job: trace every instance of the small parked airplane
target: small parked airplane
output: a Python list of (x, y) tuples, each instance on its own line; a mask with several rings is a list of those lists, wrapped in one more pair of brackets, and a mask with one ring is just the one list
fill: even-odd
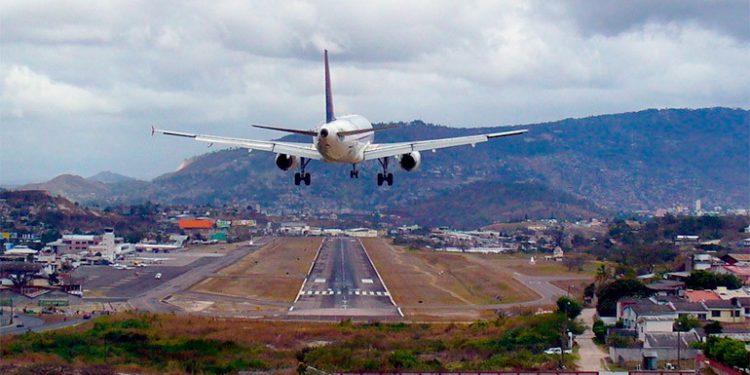
[(269, 141), (195, 134), (152, 128), (152, 135), (156, 132), (167, 135), (191, 138), (198, 141), (277, 153), (275, 160), (277, 167), (285, 171), (298, 167), (301, 171), (294, 174), (294, 185), (310, 185), (311, 181), (310, 173), (305, 172), (310, 160), (321, 160), (326, 162), (351, 164), (350, 178), (358, 178), (357, 164), (369, 160), (378, 160), (383, 170), (377, 176), (378, 186), (393, 184), (393, 174), (388, 172), (389, 158), (395, 158), (402, 169), (406, 171), (415, 170), (421, 163), (420, 151), (433, 150), (464, 145), (474, 145), (496, 138), (524, 134), (527, 130), (516, 130), (504, 132), (409, 142), (388, 143), (374, 144), (374, 132), (392, 128), (388, 126), (374, 128), (366, 118), (358, 115), (347, 115), (336, 117), (334, 113), (328, 58), (328, 50), (324, 51), (325, 78), (326, 121), (315, 130), (303, 130), (261, 125), (253, 125), (254, 127), (312, 136), (312, 143)]

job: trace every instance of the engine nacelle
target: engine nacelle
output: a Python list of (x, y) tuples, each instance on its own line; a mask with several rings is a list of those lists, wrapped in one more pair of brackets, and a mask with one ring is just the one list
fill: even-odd
[(291, 155), (281, 154), (277, 154), (275, 161), (275, 165), (282, 170), (286, 171), (295, 167), (299, 164), (299, 158), (295, 156)]
[(411, 171), (417, 169), (421, 163), (421, 154), (417, 151), (413, 151), (413, 152), (401, 155), (399, 160), (399, 164), (402, 169), (406, 171)]

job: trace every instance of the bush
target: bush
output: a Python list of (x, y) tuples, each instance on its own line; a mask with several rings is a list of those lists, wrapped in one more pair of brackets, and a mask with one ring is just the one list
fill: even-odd
[(592, 329), (593, 332), (596, 338), (600, 343), (604, 343), (605, 341), (606, 336), (607, 332), (607, 328), (603, 321), (597, 319), (594, 323)]
[(414, 369), (417, 365), (417, 358), (410, 353), (402, 350), (396, 350), (389, 356), (388, 361), (391, 366), (396, 369)]

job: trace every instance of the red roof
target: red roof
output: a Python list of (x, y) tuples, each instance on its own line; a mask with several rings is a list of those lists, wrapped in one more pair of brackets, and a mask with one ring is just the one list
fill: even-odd
[(720, 296), (712, 291), (698, 290), (689, 290), (685, 292), (685, 296), (689, 301), (693, 302), (697, 302), (713, 300), (721, 300)]
[(205, 219), (181, 219), (178, 224), (181, 229), (209, 229), (213, 228), (214, 222), (213, 220)]

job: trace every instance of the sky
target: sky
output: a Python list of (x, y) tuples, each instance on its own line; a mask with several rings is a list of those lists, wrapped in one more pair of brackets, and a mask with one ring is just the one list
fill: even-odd
[(311, 130), (325, 119), (322, 50), (329, 49), (336, 113), (359, 113), (374, 122), (421, 120), (456, 127), (477, 127), (523, 124), (651, 108), (750, 107), (750, 1), (536, 1), (167, 1), (61, 1), (5, 0), (0, 3), (0, 185), (43, 181), (65, 172), (87, 177), (105, 169), (146, 180), (176, 169), (183, 159), (210, 151), (206, 145), (184, 139), (150, 136), (150, 127), (267, 140), (282, 134), (251, 128), (252, 122)]

